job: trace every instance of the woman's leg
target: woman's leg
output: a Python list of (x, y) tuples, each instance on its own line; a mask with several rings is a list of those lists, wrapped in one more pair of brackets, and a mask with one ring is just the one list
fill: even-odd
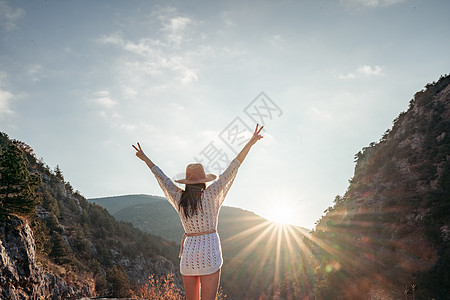
[(221, 270), (219, 269), (218, 271), (212, 274), (200, 276), (201, 288), (201, 299), (204, 300), (215, 300), (216, 298), (217, 293), (220, 279), (220, 274)]
[(187, 300), (199, 300), (200, 298), (200, 277), (198, 276), (186, 276), (182, 275), (184, 285), (185, 289), (186, 297)]

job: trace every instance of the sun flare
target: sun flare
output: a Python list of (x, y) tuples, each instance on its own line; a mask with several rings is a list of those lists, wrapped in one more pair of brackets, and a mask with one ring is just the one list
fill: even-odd
[(270, 212), (268, 214), (267, 219), (273, 222), (280, 224), (292, 224), (294, 221), (294, 213), (292, 209), (292, 207), (286, 206), (279, 206), (281, 207), (276, 207), (272, 208)]

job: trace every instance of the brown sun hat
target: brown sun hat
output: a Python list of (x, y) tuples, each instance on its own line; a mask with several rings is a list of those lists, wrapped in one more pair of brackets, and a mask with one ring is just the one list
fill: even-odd
[(186, 178), (184, 179), (174, 180), (178, 183), (183, 184), (190, 184), (203, 183), (215, 180), (216, 179), (216, 175), (212, 174), (206, 174), (202, 165), (198, 163), (193, 163), (195, 164), (189, 164), (186, 168)]

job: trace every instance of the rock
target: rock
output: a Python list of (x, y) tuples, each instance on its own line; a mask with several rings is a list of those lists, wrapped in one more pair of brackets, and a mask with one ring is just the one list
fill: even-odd
[(0, 229), (0, 295), (1, 299), (40, 299), (41, 296), (47, 299), (55, 299), (80, 298), (84, 296), (90, 296), (95, 294), (91, 286), (85, 285), (78, 287), (69, 286), (63, 279), (58, 276), (48, 273), (44, 273), (38, 266), (36, 260), (36, 249), (32, 232), (30, 227), (27, 222), (17, 219), (13, 219), (6, 222)]
[(437, 135), (436, 141), (439, 143), (445, 138), (446, 134), (446, 132), (442, 132), (438, 137)]

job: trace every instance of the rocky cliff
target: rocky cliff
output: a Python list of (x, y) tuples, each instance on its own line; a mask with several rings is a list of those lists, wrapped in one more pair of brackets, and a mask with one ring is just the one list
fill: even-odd
[(372, 143), (355, 155), (356, 166), (354, 175), (346, 192), (342, 197), (336, 197), (334, 206), (327, 209), (317, 225), (313, 236), (323, 241), (320, 248), (316, 243), (311, 245), (320, 259), (316, 276), (316, 288), (323, 298), (370, 299), (447, 299), (450, 295), (449, 268), (450, 174), (450, 76), (442, 76), (439, 81), (428, 85), (414, 96), (407, 111), (400, 114), (394, 121), (393, 127), (385, 133), (378, 143)]
[(38, 266), (36, 255), (36, 248), (32, 231), (28, 223), (18, 219), (11, 220), (4, 226), (0, 228), (0, 273), (1, 299), (38, 299), (42, 295), (53, 295), (52, 299), (61, 299), (78, 298), (89, 295), (94, 295), (95, 291), (93, 281), (89, 282), (83, 282), (70, 285), (57, 275), (46, 273)]

